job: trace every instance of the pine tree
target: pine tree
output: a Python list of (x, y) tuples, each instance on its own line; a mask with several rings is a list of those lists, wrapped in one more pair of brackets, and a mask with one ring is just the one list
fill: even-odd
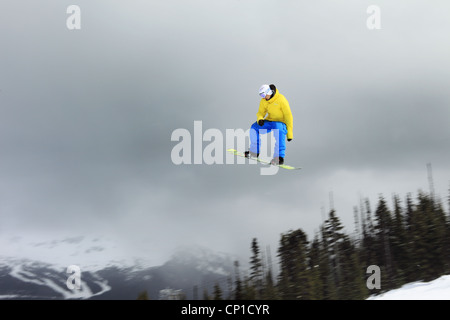
[(240, 278), (239, 263), (240, 262), (236, 261), (234, 262), (235, 272), (235, 280), (234, 299), (237, 300), (242, 300), (244, 299), (242, 289), (242, 283)]
[(331, 276), (327, 283), (330, 296), (331, 299), (362, 299), (366, 294), (363, 275), (358, 252), (355, 245), (343, 231), (343, 227), (340, 220), (336, 214), (335, 210), (330, 210), (329, 217), (324, 224), (324, 244), (328, 254)]
[(214, 287), (213, 296), (213, 300), (223, 300), (222, 293), (222, 291), (219, 284), (217, 283), (215, 283)]
[(360, 242), (360, 246), (358, 252), (358, 258), (363, 269), (365, 280), (367, 280), (368, 276), (366, 273), (367, 267), (373, 265), (378, 265), (379, 263), (378, 258), (377, 260), (376, 240), (374, 228), (374, 222), (373, 224), (370, 202), (368, 198), (360, 201), (361, 205), (361, 214), (365, 213), (365, 218), (363, 219), (362, 232), (362, 238)]
[(432, 196), (420, 192), (419, 195), (419, 202), (417, 206), (417, 213), (420, 224), (419, 228), (420, 232), (417, 236), (420, 240), (421, 244), (417, 245), (423, 250), (419, 250), (423, 255), (420, 260), (421, 266), (421, 275), (425, 281), (433, 280), (433, 279), (444, 273), (444, 255), (445, 251), (443, 245), (445, 242), (446, 229), (445, 225), (446, 219), (441, 205), (434, 200)]
[(211, 300), (211, 298), (208, 292), (207, 288), (204, 288), (203, 293), (203, 300)]
[(279, 298), (277, 292), (275, 284), (273, 278), (272, 271), (273, 270), (269, 269), (265, 276), (264, 287), (262, 295), (262, 299), (265, 300), (276, 300)]
[(343, 227), (339, 219), (336, 214), (334, 209), (329, 212), (329, 218), (325, 221), (324, 226), (324, 236), (326, 240), (328, 254), (329, 258), (329, 262), (331, 271), (330, 275), (331, 279), (330, 280), (337, 290), (337, 295), (335, 298), (339, 298), (339, 290), (340, 284), (342, 280), (342, 274), (341, 255), (339, 249), (340, 243), (344, 238), (344, 234), (342, 231)]
[(417, 272), (418, 268), (418, 263), (416, 255), (416, 242), (415, 244), (417, 229), (417, 224), (415, 214), (415, 206), (413, 202), (411, 193), (406, 194), (406, 202), (404, 218), (405, 226), (405, 243), (404, 241), (406, 256), (406, 260), (404, 263), (404, 282), (407, 283), (415, 281), (420, 279)]
[(390, 239), (392, 224), (392, 219), (391, 214), (383, 197), (380, 194), (378, 204), (375, 213), (375, 218), (376, 224), (374, 228), (376, 240), (375, 244), (378, 264), (382, 271), (382, 290), (388, 290), (394, 288), (393, 278), (392, 259)]
[(257, 299), (256, 289), (251, 280), (250, 277), (246, 276), (245, 278), (244, 276), (243, 287), (243, 299), (246, 300), (253, 300)]
[(401, 206), (400, 199), (398, 195), (393, 195), (394, 209), (394, 213), (393, 217), (392, 228), (390, 236), (393, 270), (393, 276), (394, 286), (397, 287), (405, 281), (405, 273), (408, 269), (408, 262), (409, 249), (407, 244), (406, 225), (406, 220)]
[(321, 265), (323, 264), (323, 251), (321, 248), (321, 244), (318, 235), (316, 234), (311, 244), (309, 251), (309, 268), (311, 271), (311, 299), (320, 300), (324, 299), (325, 293), (325, 289), (326, 277), (323, 276)]
[(228, 290), (226, 300), (232, 300), (234, 298), (233, 295), (233, 282), (231, 274), (227, 277), (227, 286)]
[(321, 279), (323, 286), (323, 298), (326, 300), (336, 300), (338, 296), (337, 289), (337, 285), (335, 273), (335, 269), (333, 255), (333, 251), (330, 244), (331, 242), (328, 234), (324, 225), (321, 228), (321, 240), (320, 271)]
[(413, 202), (411, 193), (408, 193), (406, 199), (406, 205), (405, 222), (408, 233), (413, 232), (414, 224), (414, 204)]
[(267, 270), (264, 276), (263, 286), (262, 299), (267, 300), (275, 300), (279, 299), (274, 281), (272, 267), (271, 255), (270, 251), (270, 247), (269, 245), (266, 249), (267, 253)]
[(309, 271), (307, 261), (308, 247), (308, 243), (306, 235), (301, 229), (295, 231), (291, 231), (286, 234), (282, 234), (278, 251), (280, 259), (280, 268), (279, 283), (278, 281), (280, 296), (285, 300), (306, 300), (311, 298), (310, 294), (311, 288), (310, 269)]
[(341, 242), (339, 243), (340, 267), (341, 269), (340, 280), (338, 284), (338, 298), (344, 300), (357, 300), (364, 299), (367, 295), (363, 272), (363, 268), (361, 267), (357, 250), (355, 246), (347, 235), (344, 235)]
[(446, 215), (444, 212), (445, 218), (445, 233), (444, 254), (445, 260), (444, 262), (445, 266), (444, 269), (444, 273), (447, 274), (450, 272), (450, 188), (449, 186), (448, 206), (449, 211)]
[(251, 245), (252, 255), (250, 262), (250, 281), (254, 288), (255, 294), (255, 299), (260, 299), (262, 288), (262, 264), (260, 256), (260, 251), (258, 243), (256, 238), (253, 238)]
[(432, 234), (434, 235), (434, 240), (439, 245), (435, 247), (434, 258), (434, 266), (433, 270), (432, 277), (438, 277), (446, 273), (448, 247), (447, 245), (449, 240), (448, 235), (447, 217), (444, 209), (442, 204), (440, 200), (434, 200), (434, 212), (433, 214), (434, 230)]

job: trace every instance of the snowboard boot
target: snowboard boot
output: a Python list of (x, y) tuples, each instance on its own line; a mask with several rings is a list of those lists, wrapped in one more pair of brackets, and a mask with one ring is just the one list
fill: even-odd
[(259, 157), (259, 153), (255, 153), (250, 151), (245, 151), (245, 157), (248, 158), (257, 158)]
[(284, 157), (276, 157), (272, 159), (271, 164), (276, 165), (283, 165), (284, 163)]

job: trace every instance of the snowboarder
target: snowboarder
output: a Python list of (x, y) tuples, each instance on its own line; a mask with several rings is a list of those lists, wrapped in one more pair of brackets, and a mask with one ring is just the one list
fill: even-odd
[(264, 83), (259, 90), (259, 94), (262, 98), (260, 102), (259, 109), (257, 113), (257, 121), (252, 124), (250, 131), (250, 146), (249, 151), (244, 152), (246, 157), (259, 157), (260, 149), (260, 129), (266, 129), (262, 133), (274, 131), (275, 142), (273, 158), (271, 164), (280, 165), (284, 164), (286, 141), (291, 141), (293, 138), (293, 119), (289, 104), (287, 100), (277, 89), (273, 84), (268, 85)]

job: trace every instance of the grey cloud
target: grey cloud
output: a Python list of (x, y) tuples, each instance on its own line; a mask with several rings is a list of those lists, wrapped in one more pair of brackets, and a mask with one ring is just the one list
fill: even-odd
[[(329, 190), (334, 190), (338, 212), (350, 226), (358, 193), (413, 192), (419, 187), (426, 188), (425, 163), (433, 162), (436, 172), (436, 187), (444, 194), (447, 189), (449, 95), (447, 90), (450, 70), (446, 37), (450, 26), (444, 16), (449, 4), (443, 1), (435, 2), (432, 7), (423, 1), (379, 2), (382, 12), (382, 30), (368, 31), (365, 25), (367, 2), (349, 1), (345, 3), (287, 1), (282, 3), (229, 1), (225, 3), (168, 1), (106, 2), (77, 1), (82, 10), (82, 30), (70, 31), (65, 27), (67, 3), (8, 1), (0, 5), (1, 52), (0, 57), (0, 189), (1, 231), (19, 234), (49, 232), (110, 233), (131, 246), (147, 244), (157, 249), (157, 242), (168, 241), (164, 248), (191, 241), (246, 253), (252, 235), (273, 243), (281, 232), (301, 227), (313, 232), (322, 220), (322, 207), (328, 207)], [(258, 104), (257, 88), (263, 83), (274, 83), (290, 102), (294, 118), (294, 140), (288, 144), (287, 162), (305, 168), (299, 173), (280, 172), (274, 176), (261, 176), (258, 166), (230, 165), (174, 165), (169, 155), (175, 144), (170, 138), (175, 129), (184, 128), (193, 133), (194, 120), (202, 121), (204, 129), (247, 129), (255, 120)], [(405, 169), (411, 170), (407, 185), (395, 178), (404, 176)]]

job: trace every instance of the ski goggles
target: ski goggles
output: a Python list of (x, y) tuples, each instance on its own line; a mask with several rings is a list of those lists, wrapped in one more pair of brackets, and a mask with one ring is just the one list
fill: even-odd
[(268, 95), (271, 95), (273, 93), (271, 89), (270, 88), (259, 92), (259, 95), (263, 98), (264, 98)]

